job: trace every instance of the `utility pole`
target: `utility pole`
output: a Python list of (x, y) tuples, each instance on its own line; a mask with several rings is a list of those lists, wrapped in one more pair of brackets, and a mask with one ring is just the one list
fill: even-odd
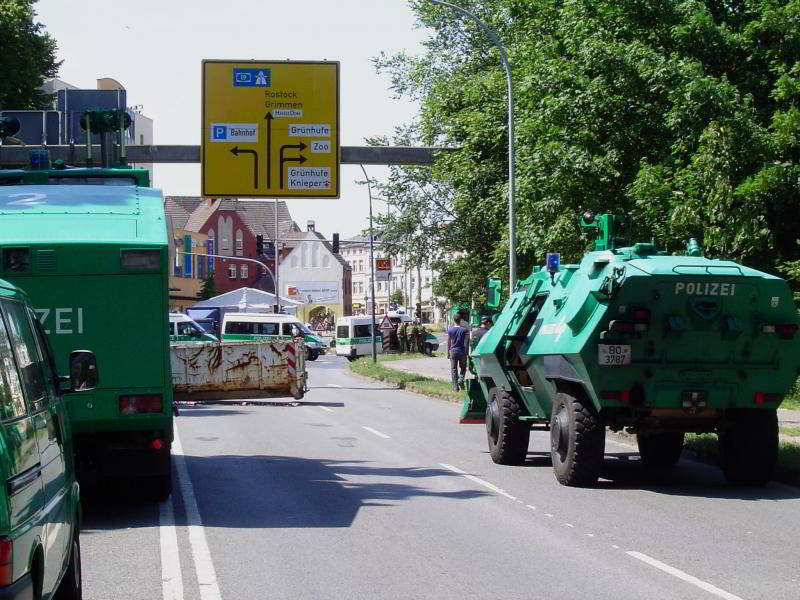
[(278, 198), (275, 198), (275, 205), (274, 209), (275, 215), (275, 238), (274, 242), (275, 270), (275, 274), (274, 279), (276, 303), (278, 311), (279, 313), (281, 309), (281, 304), (279, 292), (279, 237), (278, 214)]

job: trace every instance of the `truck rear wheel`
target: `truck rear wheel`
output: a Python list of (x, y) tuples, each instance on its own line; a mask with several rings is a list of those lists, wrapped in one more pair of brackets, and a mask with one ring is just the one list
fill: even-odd
[(147, 477), (147, 488), (150, 498), (155, 501), (160, 502), (166, 501), (170, 496), (172, 492), (172, 470), (171, 455), (168, 451), (162, 458), (165, 462), (162, 474)]
[(642, 432), (637, 435), (637, 442), (642, 462), (646, 467), (657, 468), (667, 468), (675, 465), (679, 459), (682, 453), (684, 441), (684, 432)]
[(725, 476), (730, 484), (746, 486), (762, 486), (767, 484), (772, 477), (777, 463), (779, 440), (777, 413), (775, 409), (733, 409), (728, 412), (727, 421), (719, 432), (720, 463)]
[(552, 408), (551, 421), (551, 455), (555, 477), (562, 485), (573, 486), (590, 486), (595, 484), (601, 472), (605, 445), (605, 428), (592, 403), (583, 397), (577, 397), (571, 392), (558, 392)]
[(522, 412), (522, 406), (520, 401), (504, 390), (492, 387), (486, 411), (486, 425), (488, 442), (491, 458), (496, 464), (513, 465), (524, 463), (527, 456), (530, 434), (530, 426), (519, 419)]

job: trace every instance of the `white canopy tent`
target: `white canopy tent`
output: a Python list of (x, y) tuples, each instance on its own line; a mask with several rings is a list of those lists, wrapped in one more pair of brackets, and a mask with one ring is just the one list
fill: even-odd
[[(240, 288), (194, 304), (191, 309), (210, 308), (223, 308), (229, 311), (248, 312), (272, 312), (276, 301), (276, 296), (268, 292), (252, 288)], [(282, 310), (290, 314), (296, 314), (296, 308), (304, 303), (282, 297), (280, 298)]]

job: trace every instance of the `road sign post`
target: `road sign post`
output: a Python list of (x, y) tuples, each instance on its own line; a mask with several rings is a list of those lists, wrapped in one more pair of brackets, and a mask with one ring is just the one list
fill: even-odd
[(381, 332), (382, 337), (383, 349), (384, 353), (388, 353), (390, 349), (391, 333), (393, 326), (388, 317), (389, 316), (384, 316), (383, 320), (378, 328)]
[(205, 60), (202, 64), (202, 195), (208, 197), (288, 198), (297, 197), (340, 197), (339, 62), (264, 61), (231, 61)]

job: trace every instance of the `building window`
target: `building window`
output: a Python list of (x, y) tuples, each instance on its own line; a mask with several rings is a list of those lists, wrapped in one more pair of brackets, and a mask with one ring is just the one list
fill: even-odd
[(377, 282), (377, 291), (382, 291), (382, 282), (378, 281), (380, 282)]
[(248, 265), (246, 264), (241, 264), (240, 267), (240, 278), (245, 279), (249, 278), (248, 277)]
[(229, 242), (227, 236), (223, 236), (221, 242), (221, 249), (224, 250), (228, 250), (229, 248)]
[(322, 263), (322, 267), (325, 268), (329, 268), (330, 264), (330, 256), (326, 254), (323, 257)]
[(236, 235), (236, 248), (235, 248), (237, 256), (243, 256), (243, 234), (241, 230), (237, 230)]
[(293, 268), (297, 268), (298, 266), (299, 261), (297, 256), (295, 253), (292, 257), (291, 262), (291, 267)]
[(236, 265), (232, 264), (230, 265), (229, 266), (229, 279), (236, 279), (237, 274), (237, 270)]

